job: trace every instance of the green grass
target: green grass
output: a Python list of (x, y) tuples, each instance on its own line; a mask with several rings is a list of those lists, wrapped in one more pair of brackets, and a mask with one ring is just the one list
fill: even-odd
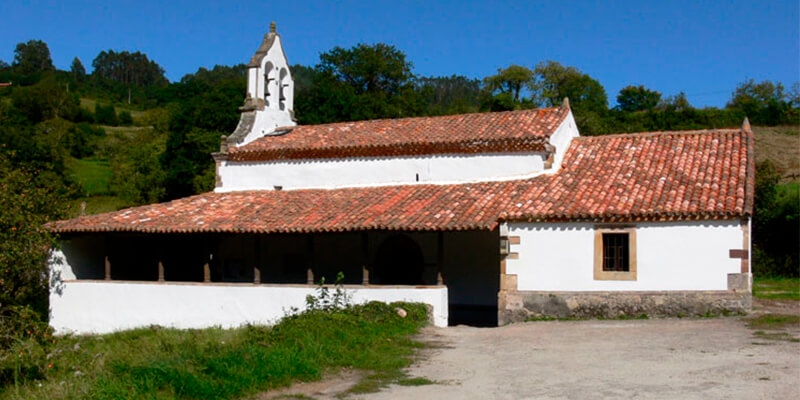
[(115, 196), (96, 196), (94, 197), (90, 197), (75, 199), (71, 201), (68, 217), (76, 217), (81, 215), (81, 203), (86, 202), (85, 215), (97, 214), (119, 210), (129, 205), (125, 201)]
[(67, 167), (74, 178), (82, 187), (88, 196), (94, 196), (105, 195), (110, 192), (109, 187), (112, 175), (111, 169), (107, 160), (95, 159), (72, 159), (67, 162)]
[[(406, 378), (402, 370), (410, 364), (414, 349), (421, 346), (408, 338), (427, 322), (425, 306), (418, 304), (396, 303), (390, 305), (375, 302), (336, 312), (313, 312), (287, 317), (274, 327), (252, 326), (235, 329), (176, 330), (155, 327), (94, 336), (65, 336), (39, 348), (18, 347), (6, 351), (0, 358), (0, 376), (5, 384), (0, 399), (67, 399), (88, 397), (95, 399), (225, 399), (240, 398), (300, 381), (320, 380), (324, 374), (344, 368), (351, 368), (372, 371), (368, 381), (378, 383), (370, 387), (363, 385), (362, 390), (373, 390), (389, 381), (401, 381)], [(29, 367), (28, 379), (16, 388), (8, 370), (20, 352), (33, 359), (24, 364)], [(393, 309), (399, 306), (409, 311), (406, 318), (399, 317)], [(408, 380), (413, 384), (423, 384), (415, 380)]]
[(133, 138), (144, 130), (150, 129), (149, 127), (133, 126), (117, 126), (101, 125), (97, 125), (103, 129), (109, 134), (113, 134), (117, 133), (122, 135), (128, 138)]
[(782, 329), (791, 326), (800, 325), (800, 315), (770, 314), (765, 314), (754, 318), (747, 319), (748, 326), (754, 329)]
[[(790, 333), (785, 331), (789, 328), (795, 329), (800, 327), (800, 315), (770, 314), (766, 314), (750, 318), (745, 320), (749, 328), (754, 329), (753, 335), (759, 339), (774, 341), (786, 341), (795, 343), (800, 342), (800, 338), (795, 337)], [(755, 343), (758, 344), (766, 344), (764, 343)]]
[[(144, 117), (145, 112), (138, 110), (133, 109), (118, 105), (115, 105), (115, 109), (118, 114), (123, 111), (128, 111), (133, 119), (135, 124), (143, 115)], [(98, 102), (94, 99), (82, 97), (80, 99), (80, 106), (92, 112), (92, 114), (95, 110)], [(105, 102), (100, 103), (104, 106), (110, 103)]]
[(396, 384), (404, 386), (419, 386), (435, 384), (435, 382), (423, 377), (416, 377), (414, 378), (406, 378), (398, 380)]
[(800, 342), (800, 339), (794, 337), (790, 334), (786, 332), (776, 332), (754, 331), (754, 336), (761, 339), (779, 341), (788, 341), (794, 343)]
[(756, 278), (754, 281), (753, 293), (754, 297), (762, 299), (779, 300), (800, 300), (800, 278)]

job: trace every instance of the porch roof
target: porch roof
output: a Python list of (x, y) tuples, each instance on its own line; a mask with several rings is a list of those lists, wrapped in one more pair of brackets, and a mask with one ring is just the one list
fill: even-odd
[(50, 223), (47, 227), (54, 232), (158, 232), (162, 233), (225, 232), (248, 233), (331, 232), (365, 230), (492, 230), (501, 221), (595, 221), (602, 222), (725, 219), (748, 216), (752, 213), (754, 182), (753, 134), (748, 128), (681, 132), (665, 132), (584, 137), (574, 139), (558, 172), (521, 180), (450, 185), (422, 184), (325, 190), (257, 191), (201, 194), (165, 203), (149, 205)]

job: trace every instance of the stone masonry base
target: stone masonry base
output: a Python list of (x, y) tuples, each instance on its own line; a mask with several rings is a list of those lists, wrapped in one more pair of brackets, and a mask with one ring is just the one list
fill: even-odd
[(752, 299), (750, 291), (686, 291), (642, 292), (553, 292), (531, 291), (500, 290), (498, 306), (498, 324), (503, 325), (535, 317), (588, 318), (613, 318), (623, 316), (640, 316), (644, 314), (650, 317), (683, 317), (713, 315), (742, 314), (750, 312)]

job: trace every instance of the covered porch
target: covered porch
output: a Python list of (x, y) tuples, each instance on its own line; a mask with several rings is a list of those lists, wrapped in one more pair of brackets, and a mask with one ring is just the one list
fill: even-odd
[(500, 274), (497, 230), (420, 231), (365, 230), (342, 232), (281, 233), (220, 233), (210, 232), (176, 233), (96, 232), (62, 234), (62, 249), (53, 256), (54, 288), (51, 295), (52, 323), (57, 330), (114, 330), (154, 324), (179, 327), (232, 326), (248, 323), (272, 323), (292, 308), (303, 309), (307, 295), (314, 293), (320, 283), (333, 284), (340, 271), (344, 277), (343, 284), (355, 302), (374, 301), (416, 301), (432, 305), (434, 324), (441, 326), (460, 324), (491, 326), (497, 325), (497, 303)]

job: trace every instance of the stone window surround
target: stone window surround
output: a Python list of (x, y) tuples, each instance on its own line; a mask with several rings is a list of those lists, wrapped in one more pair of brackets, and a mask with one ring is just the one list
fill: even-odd
[[(637, 281), (637, 273), (636, 230), (634, 226), (599, 225), (594, 227), (594, 280)], [(627, 233), (629, 241), (629, 271), (603, 271), (603, 233)]]

